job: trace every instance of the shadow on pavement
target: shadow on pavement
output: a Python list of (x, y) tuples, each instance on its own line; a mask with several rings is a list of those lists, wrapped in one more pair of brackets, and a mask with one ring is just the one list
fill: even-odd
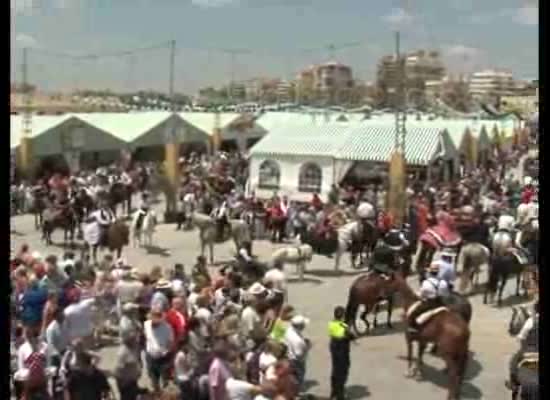
[(520, 294), (520, 296), (516, 296), (515, 294), (512, 294), (502, 300), (501, 306), (499, 307), (495, 304), (494, 306), (495, 308), (511, 307), (524, 304), (529, 303), (529, 298)]
[(351, 385), (346, 388), (346, 399), (351, 400), (359, 400), (370, 396), (371, 394), (367, 387), (362, 385)]
[(153, 246), (145, 246), (146, 252), (151, 255), (158, 255), (166, 258), (171, 256), (170, 251), (169, 253), (168, 249), (161, 248), (157, 246), (151, 245)]
[(320, 285), (324, 282), (322, 280), (313, 278), (306, 277), (305, 276), (303, 280), (301, 280), (297, 277), (292, 277), (287, 279), (288, 283), (295, 283), (299, 284), (304, 283), (310, 283), (316, 285)]
[[(368, 334), (363, 334), (359, 336), (359, 338), (372, 337), (376, 337), (387, 336), (395, 334), (402, 334), (405, 329), (405, 324), (403, 320), (396, 321), (392, 321), (392, 328), (388, 328), (386, 324), (386, 320), (385, 316), (381, 319), (379, 318), (378, 322), (378, 326), (375, 328), (372, 327), (372, 321), (371, 324), (371, 329)], [(363, 324), (360, 321), (359, 324)], [(364, 324), (363, 327), (364, 330)]]
[(354, 271), (345, 271), (339, 270), (339, 271), (323, 269), (308, 269), (307, 272), (308, 275), (313, 275), (319, 277), (329, 278), (332, 277), (355, 276), (366, 273), (362, 270)]
[[(479, 388), (470, 382), (467, 381), (478, 375), (482, 368), (480, 364), (476, 361), (471, 359), (468, 365), (465, 381), (464, 381), (461, 389), (462, 399), (479, 399), (483, 398), (483, 394)], [(446, 371), (438, 369), (425, 363), (423, 369), (424, 380), (433, 383), (442, 388), (447, 389), (449, 380)]]

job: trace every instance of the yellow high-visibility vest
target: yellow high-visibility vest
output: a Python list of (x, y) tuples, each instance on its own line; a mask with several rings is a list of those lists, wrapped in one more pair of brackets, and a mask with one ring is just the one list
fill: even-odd
[(333, 321), (331, 321), (328, 326), (328, 329), (330, 338), (335, 339), (344, 339), (346, 336), (346, 334), (348, 327), (344, 322), (337, 320)]

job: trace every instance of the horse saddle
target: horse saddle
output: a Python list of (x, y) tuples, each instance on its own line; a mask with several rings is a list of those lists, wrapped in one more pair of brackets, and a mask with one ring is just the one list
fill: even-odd
[(518, 363), (518, 368), (538, 369), (539, 357), (539, 353), (537, 352), (525, 352), (521, 358)]
[[(416, 316), (415, 321), (418, 326), (422, 326), (429, 321), (435, 316), (443, 312), (449, 311), (447, 307), (439, 307), (427, 310), (422, 312)], [(418, 301), (410, 306), (406, 314), (407, 318), (411, 318), (415, 312), (423, 303), (422, 301)]]

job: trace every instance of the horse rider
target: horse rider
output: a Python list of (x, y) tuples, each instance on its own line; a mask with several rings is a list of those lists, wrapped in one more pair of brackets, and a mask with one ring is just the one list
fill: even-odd
[(99, 208), (90, 215), (95, 221), (97, 223), (100, 230), (100, 243), (105, 243), (106, 234), (109, 227), (115, 220), (115, 216), (111, 209), (107, 206), (104, 201)]
[(510, 374), (509, 379), (506, 383), (506, 387), (513, 391), (517, 391), (519, 385), (518, 376), (519, 364), (523, 361), (533, 356), (538, 360), (538, 333), (539, 313), (540, 311), (538, 301), (534, 306), (534, 315), (527, 319), (517, 337), (520, 343), (520, 348), (512, 357), (510, 361)]
[(454, 282), (456, 278), (456, 273), (454, 264), (453, 260), (455, 259), (456, 254), (452, 250), (444, 248), (441, 252), (439, 260), (437, 261), (439, 265), (439, 269), (438, 278), (441, 280), (446, 282), (450, 293), (454, 291)]
[(228, 211), (228, 205), (227, 200), (225, 197), (219, 207), (215, 209), (212, 213), (213, 218), (215, 219), (217, 230), (217, 241), (223, 241), (224, 231), (227, 224), (228, 226), (228, 219), (227, 215)]
[(372, 269), (376, 272), (380, 274), (385, 278), (388, 278), (391, 273), (397, 269), (399, 264), (398, 259), (399, 255), (410, 245), (403, 232), (397, 229), (391, 229), (381, 240), (379, 245), (374, 250), (373, 254)]
[(260, 274), (262, 271), (262, 267), (256, 260), (252, 254), (252, 245), (249, 241), (244, 241), (241, 245), (237, 253), (236, 258), (237, 262), (242, 266), (244, 271), (252, 270)]
[(449, 290), (447, 282), (444, 280), (439, 279), (439, 262), (432, 262), (428, 270), (428, 277), (422, 282), (419, 293), (420, 303), (408, 316), (408, 324), (409, 330), (413, 333), (417, 333), (419, 327), (416, 320), (419, 316), (428, 311), (444, 306), (443, 302), (443, 298), (449, 296)]

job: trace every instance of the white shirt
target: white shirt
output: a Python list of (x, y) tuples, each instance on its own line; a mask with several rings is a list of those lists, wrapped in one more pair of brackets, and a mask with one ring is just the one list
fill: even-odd
[[(18, 381), (25, 381), (28, 379), (30, 371), (25, 365), (25, 362), (29, 356), (34, 352), (30, 344), (26, 341), (18, 348), (17, 353), (17, 370), (14, 375), (14, 379)], [(38, 346), (38, 351), (47, 357), (48, 355), (48, 346), (45, 342), (41, 342)]]
[(93, 318), (92, 307), (95, 302), (95, 298), (89, 298), (68, 306), (64, 311), (65, 320), (64, 321), (64, 327), (66, 331), (69, 342), (77, 338), (81, 338), (89, 336), (93, 334)]
[(538, 319), (538, 313), (535, 317), (531, 317), (527, 319), (518, 335), (517, 334), (517, 338), (520, 342), (526, 340), (527, 337), (529, 333), (534, 326), (535, 322), (535, 318)]
[(146, 352), (153, 358), (161, 358), (170, 352), (174, 341), (173, 332), (171, 326), (164, 321), (153, 327), (151, 320), (144, 321), (145, 347)]
[(252, 261), (252, 259), (249, 255), (246, 249), (242, 248), (239, 251), (239, 255), (248, 262)]
[(284, 342), (287, 347), (288, 351), (288, 360), (301, 360), (305, 359), (308, 350), (308, 346), (306, 341), (303, 337), (293, 326), (289, 326), (286, 331), (284, 339)]
[(227, 379), (225, 384), (227, 396), (229, 400), (253, 400), (253, 390), (255, 386), (247, 381), (234, 379), (234, 378)]
[(456, 278), (456, 274), (455, 271), (454, 266), (452, 263), (440, 260), (439, 262), (439, 266), (440, 270), (439, 271), (438, 278), (446, 282), (446, 283), (450, 283), (452, 284)]
[(200, 294), (195, 292), (191, 292), (187, 298), (188, 310), (189, 315), (194, 315), (196, 311), (196, 304), (198, 297), (199, 299)]
[(212, 318), (212, 313), (209, 309), (202, 307), (197, 310), (195, 314), (195, 318), (200, 322), (200, 327), (199, 331), (202, 336), (204, 337), (208, 337), (209, 335), (209, 326), (211, 322)]
[(286, 288), (287, 284), (285, 273), (281, 270), (277, 268), (273, 268), (266, 272), (264, 278), (264, 282), (272, 284), (273, 289), (277, 289), (281, 291), (286, 292)]
[(176, 381), (181, 382), (185, 382), (190, 380), (194, 369), (192, 365), (190, 356), (184, 352), (180, 350), (176, 355), (174, 363), (174, 372)]
[(434, 277), (429, 277), (423, 281), (420, 290), (420, 297), (423, 299), (433, 299), (439, 296), (445, 297), (449, 295), (449, 288), (447, 282), (444, 280), (440, 280)]
[(277, 359), (273, 354), (261, 352), (259, 359), (259, 364), (260, 374), (259, 381), (261, 385), (264, 381), (268, 380), (272, 380), (276, 378), (274, 375), (274, 368), (271, 368), (277, 363)]
[(247, 306), (243, 311), (241, 315), (241, 327), (243, 335), (247, 337), (253, 332), (255, 328), (261, 324), (261, 319), (256, 310), (252, 306)]

